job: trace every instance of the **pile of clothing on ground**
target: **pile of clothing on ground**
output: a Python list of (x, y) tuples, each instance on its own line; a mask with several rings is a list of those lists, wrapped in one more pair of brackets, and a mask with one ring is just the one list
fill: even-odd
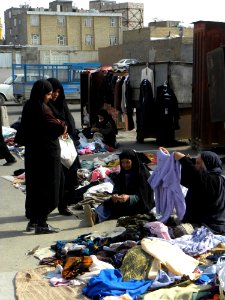
[[(117, 154), (110, 154), (103, 157), (96, 157), (91, 160), (84, 159), (80, 159), (81, 168), (78, 171), (78, 176), (80, 184), (78, 188), (74, 190), (73, 200), (68, 204), (73, 205), (73, 209), (82, 209), (84, 204), (94, 204), (91, 206), (95, 207), (97, 203), (98, 205), (107, 198), (111, 194), (113, 187), (113, 178), (120, 172), (119, 155)], [(25, 169), (19, 169), (14, 172), (14, 177), (10, 176), (12, 182), (15, 187), (20, 189), (24, 192), (26, 191), (25, 178)], [(156, 160), (155, 154), (148, 153), (144, 154), (144, 155), (149, 163), (149, 166), (154, 165)]]
[(87, 139), (81, 131), (78, 135), (79, 137), (79, 144), (77, 147), (77, 151), (79, 155), (84, 155), (89, 154), (100, 153), (111, 152), (115, 151), (115, 149), (103, 143), (102, 139), (99, 136), (92, 139)]
[(61, 286), (80, 287), (83, 295), (90, 299), (142, 299), (146, 300), (159, 299), (196, 299), (222, 299), (225, 275), (225, 236), (215, 235), (206, 227), (198, 228), (191, 234), (176, 238), (171, 238), (168, 228), (162, 222), (154, 221), (154, 215), (148, 215), (138, 215), (131, 217), (122, 217), (117, 220), (117, 225), (113, 231), (100, 234), (94, 233), (79, 236), (71, 241), (58, 241), (47, 249), (49, 255), (45, 256), (39, 248), (34, 254), (39, 260), (40, 265), (53, 266), (52, 272), (43, 273), (43, 280), (47, 280), (51, 287)]

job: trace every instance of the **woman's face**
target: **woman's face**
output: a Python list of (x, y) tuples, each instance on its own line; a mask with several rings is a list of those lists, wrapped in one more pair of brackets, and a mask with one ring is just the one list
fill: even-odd
[(104, 121), (104, 117), (100, 115), (98, 115), (98, 118), (99, 122), (103, 122)]
[(60, 94), (60, 89), (56, 89), (56, 90), (52, 92), (52, 100), (55, 101), (58, 97)]
[(50, 92), (44, 95), (44, 101), (43, 102), (47, 104), (49, 101), (50, 100), (52, 99), (52, 91), (50, 91)]
[(130, 170), (132, 167), (132, 160), (124, 158), (125, 159), (121, 159), (121, 164), (122, 168), (126, 171)]
[(195, 167), (198, 171), (202, 171), (206, 169), (204, 162), (201, 157), (201, 155), (200, 155), (196, 158)]

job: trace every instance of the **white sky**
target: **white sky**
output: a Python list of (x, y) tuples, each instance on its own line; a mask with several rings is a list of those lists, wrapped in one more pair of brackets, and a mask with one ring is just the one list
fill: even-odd
[[(144, 0), (140, 1), (134, 0), (132, 1), (116, 0), (117, 3), (128, 2), (144, 3), (144, 25), (146, 26), (150, 21), (154, 21), (154, 19), (163, 20), (171, 20), (180, 21), (185, 23), (189, 23), (201, 20), (208, 21), (218, 21), (225, 22), (225, 15), (223, 7), (224, 0), (157, 0)], [(4, 11), (11, 7), (19, 7), (20, 4), (28, 4), (33, 8), (37, 7), (37, 2), (39, 7), (43, 7), (47, 8), (49, 7), (48, 3), (52, 1), (44, 0), (5, 0), (7, 1), (2, 0), (0, 6), (0, 15), (3, 23)], [(89, 5), (89, 0), (77, 0), (73, 2), (74, 6), (81, 8), (88, 9)]]

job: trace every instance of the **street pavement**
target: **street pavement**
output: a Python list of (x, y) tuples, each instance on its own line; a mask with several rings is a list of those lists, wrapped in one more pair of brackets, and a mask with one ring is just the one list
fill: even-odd
[[(2, 177), (13, 175), (15, 170), (24, 169), (24, 161), (17, 157), (17, 162), (10, 166), (3, 166), (5, 160), (0, 160), (0, 251), (0, 257), (2, 258), (0, 264), (0, 282), (1, 300), (11, 300), (16, 299), (15, 294), (15, 274), (19, 271), (37, 268), (39, 261), (31, 253), (29, 256), (29, 252), (36, 247), (44, 248), (52, 245), (58, 240), (71, 240), (82, 234), (97, 232), (101, 233), (110, 231), (114, 229), (116, 225), (116, 220), (111, 220), (88, 228), (82, 211), (75, 211), (73, 216), (60, 216), (57, 209), (50, 214), (48, 221), (50, 225), (61, 228), (61, 233), (37, 235), (33, 233), (27, 233), (25, 229), (28, 222), (25, 216), (24, 208), (25, 200), (25, 194), (18, 188), (14, 187), (10, 181)], [(158, 148), (153, 139), (146, 139), (143, 144), (136, 144), (136, 131), (130, 131), (120, 130), (118, 136), (119, 148), (115, 151), (118, 153), (124, 148), (132, 148), (138, 151), (143, 152), (155, 153)], [(195, 155), (197, 153), (187, 144), (178, 148), (169, 148), (170, 151), (178, 150), (187, 153)], [(74, 116), (78, 128), (80, 124), (80, 114), (79, 109), (70, 106)], [(91, 155), (81, 156), (80, 159), (91, 159), (99, 155)], [(105, 156), (111, 153), (101, 154), (98, 156)], [(10, 122), (15, 116), (10, 115)], [(40, 185), (42, 184), (40, 177)]]

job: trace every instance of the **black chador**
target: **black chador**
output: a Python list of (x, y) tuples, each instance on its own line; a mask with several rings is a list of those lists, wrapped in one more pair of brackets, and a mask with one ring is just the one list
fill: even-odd
[(156, 103), (155, 102), (156, 108), (156, 141), (158, 145), (163, 146), (173, 146), (175, 143), (175, 130), (179, 129), (179, 115), (178, 102), (175, 94), (166, 81), (165, 83), (157, 88)]
[(142, 142), (144, 138), (150, 136), (148, 135), (154, 133), (155, 123), (154, 125), (155, 121), (154, 114), (155, 116), (155, 106), (153, 94), (153, 89), (151, 84), (147, 79), (143, 79), (140, 86), (139, 107), (136, 111), (137, 111), (137, 140), (138, 142)]

